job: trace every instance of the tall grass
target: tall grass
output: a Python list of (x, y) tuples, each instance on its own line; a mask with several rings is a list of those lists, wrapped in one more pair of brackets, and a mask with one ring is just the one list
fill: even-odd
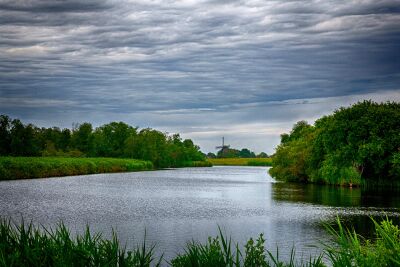
[(23, 223), (19, 225), (13, 225), (8, 221), (2, 220), (0, 223), (0, 266), (89, 266), (144, 266), (160, 266), (161, 260), (156, 261), (154, 255), (154, 246), (148, 247), (145, 242), (132, 251), (128, 251), (120, 245), (119, 240), (114, 232), (111, 240), (104, 239), (100, 234), (91, 234), (88, 226), (82, 235), (72, 238), (70, 232), (63, 224), (59, 224), (55, 230), (49, 229), (45, 229), (41, 230), (30, 223), (26, 225)]
[(270, 267), (274, 266), (279, 267), (320, 267), (324, 266), (321, 255), (315, 258), (310, 258), (309, 261), (303, 261), (297, 262), (295, 259), (295, 252), (293, 248), (289, 262), (285, 262), (280, 259), (278, 251), (275, 255), (268, 250), (266, 250), (264, 245), (265, 240), (262, 234), (254, 241), (251, 237), (244, 247), (244, 252), (242, 253), (237, 243), (233, 245), (231, 238), (227, 239), (219, 227), (219, 236), (213, 238), (209, 237), (207, 244), (203, 244), (192, 242), (187, 245), (184, 254), (179, 255), (171, 261), (170, 265), (174, 267), (206, 267), (210, 266), (221, 267)]
[(213, 166), (211, 162), (207, 161), (185, 161), (184, 163), (183, 161), (182, 167), (211, 167)]
[(72, 158), (50, 157), (0, 157), (0, 180), (21, 179), (36, 178), (62, 176), (102, 173), (132, 171), (140, 171), (153, 169), (153, 164), (148, 161), (129, 159), (105, 158)]
[(376, 237), (372, 240), (366, 239), (352, 230), (344, 228), (339, 219), (337, 220), (338, 230), (328, 225), (327, 228), (328, 232), (334, 237), (334, 245), (328, 244), (324, 244), (324, 249), (333, 267), (352, 266), (358, 266), (362, 267), (373, 266), (391, 266), (400, 266), (400, 231), (397, 225), (395, 225), (387, 218), (379, 223), (371, 218), (374, 224)]
[(214, 165), (219, 165), (224, 166), (222, 165), (231, 166), (272, 166), (272, 159), (270, 158), (213, 158), (209, 158), (208, 161), (212, 163)]
[(376, 231), (376, 238), (369, 240), (363, 238), (353, 230), (345, 229), (338, 219), (337, 227), (326, 226), (328, 232), (332, 235), (334, 243), (322, 244), (323, 254), (306, 260), (296, 260), (295, 249), (292, 249), (289, 260), (284, 261), (279, 258), (279, 250), (274, 254), (264, 247), (265, 240), (262, 234), (255, 240), (250, 239), (242, 249), (219, 229), (219, 236), (210, 239), (204, 244), (194, 242), (188, 243), (183, 253), (168, 261), (163, 260), (154, 256), (154, 246), (149, 246), (144, 242), (131, 251), (121, 246), (115, 232), (110, 240), (105, 239), (99, 234), (92, 234), (88, 226), (84, 233), (73, 238), (65, 225), (59, 224), (55, 230), (35, 227), (30, 223), (13, 224), (6, 220), (0, 220), (0, 266), (157, 266), (163, 264), (167, 266), (180, 267), (287, 267), (303, 266), (314, 267), (330, 266), (337, 267), (358, 266), (362, 267), (389, 266), (400, 266), (400, 230), (388, 218), (379, 223), (373, 220)]

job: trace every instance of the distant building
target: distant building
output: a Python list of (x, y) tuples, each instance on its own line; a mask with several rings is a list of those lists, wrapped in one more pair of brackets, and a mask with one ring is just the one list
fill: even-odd
[(217, 146), (216, 149), (218, 149), (217, 155), (220, 155), (222, 157), (228, 153), (230, 148), (230, 145), (225, 145), (224, 141), (224, 137), (222, 137), (222, 146)]

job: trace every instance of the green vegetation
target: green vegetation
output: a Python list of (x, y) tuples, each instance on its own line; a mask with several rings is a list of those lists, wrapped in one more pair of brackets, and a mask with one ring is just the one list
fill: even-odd
[(30, 224), (13, 225), (8, 221), (0, 221), (0, 266), (8, 267), (19, 266), (116, 266), (144, 266), (159, 266), (159, 262), (155, 262), (154, 253), (154, 247), (148, 247), (145, 242), (134, 250), (128, 251), (120, 245), (117, 236), (113, 233), (111, 240), (104, 239), (100, 234), (91, 234), (88, 226), (83, 235), (78, 235), (74, 239), (70, 232), (63, 224), (59, 224), (55, 230), (49, 229), (39, 229)]
[(122, 122), (113, 122), (106, 124), (94, 129), (90, 123), (77, 124), (71, 129), (61, 129), (56, 127), (50, 128), (39, 128), (31, 124), (25, 125), (18, 119), (12, 119), (4, 115), (0, 115), (0, 156), (27, 156), (31, 157), (35, 156), (58, 157), (101, 157), (124, 158), (138, 159), (152, 162), (156, 168), (177, 167), (187, 166), (191, 161), (205, 161), (205, 156), (195, 144), (189, 139), (182, 140), (179, 134), (169, 135), (165, 133), (149, 128), (139, 130), (137, 127), (133, 127)]
[(257, 155), (252, 151), (246, 148), (243, 148), (240, 150), (232, 148), (229, 148), (229, 146), (225, 146), (219, 150), (216, 155), (213, 153), (208, 153), (207, 156), (209, 158), (266, 158), (270, 157), (264, 152), (261, 152), (261, 153)]
[(182, 167), (211, 167), (213, 166), (211, 162), (207, 161), (189, 161), (187, 162), (183, 162)]
[(277, 179), (286, 181), (324, 183), (338, 185), (400, 185), (400, 103), (389, 103), (380, 104), (369, 101), (364, 101), (347, 108), (341, 108), (330, 115), (317, 120), (313, 126), (304, 121), (297, 122), (290, 133), (281, 135), (281, 143), (277, 148), (273, 160), (273, 166), (270, 170), (270, 174)]
[(334, 245), (324, 245), (324, 250), (330, 261), (334, 267), (339, 266), (400, 266), (400, 230), (398, 226), (393, 224), (387, 217), (386, 220), (384, 220), (379, 223), (372, 219), (375, 227), (375, 234), (376, 236), (374, 240), (368, 240), (358, 234), (353, 230), (345, 229), (338, 218), (338, 230), (335, 230), (333, 227), (327, 226), (327, 230), (334, 238)]
[(272, 164), (272, 159), (270, 158), (210, 158), (207, 160), (213, 164), (211, 165), (219, 165), (238, 166), (271, 166)]
[(368, 240), (357, 234), (354, 230), (344, 229), (344, 228), (338, 218), (338, 230), (336, 230), (332, 227), (327, 226), (328, 231), (334, 238), (335, 245), (325, 245), (324, 249), (333, 267), (350, 266), (361, 266), (365, 267), (372, 266), (400, 266), (400, 230), (398, 226), (393, 224), (388, 218), (380, 223), (373, 220), (376, 236), (374, 240)]
[(268, 267), (277, 266), (288, 267), (301, 266), (320, 267), (325, 266), (322, 261), (322, 256), (317, 257), (306, 262), (296, 262), (294, 249), (293, 248), (290, 260), (286, 263), (280, 260), (278, 252), (275, 256), (268, 250), (266, 250), (264, 245), (265, 241), (263, 234), (260, 234), (256, 240), (250, 238), (244, 247), (244, 254), (239, 248), (238, 244), (232, 244), (232, 240), (225, 237), (220, 228), (219, 230), (219, 236), (213, 238), (209, 237), (208, 241), (205, 245), (193, 242), (188, 244), (184, 254), (179, 255), (171, 261), (171, 266), (176, 267), (188, 267), (193, 266), (204, 267), (212, 266), (231, 267), (235, 266), (252, 267)]
[(149, 161), (129, 159), (103, 158), (72, 158), (50, 157), (0, 157), (0, 180), (37, 178), (63, 176), (100, 173), (117, 172), (150, 170), (153, 169), (153, 164)]
[[(220, 266), (238, 267), (301, 266), (315, 267), (320, 266), (347, 267), (400, 266), (400, 229), (387, 218), (380, 223), (374, 222), (377, 237), (368, 241), (352, 230), (345, 229), (338, 219), (338, 227), (325, 226), (332, 236), (334, 244), (323, 244), (323, 254), (307, 260), (295, 260), (295, 249), (293, 249), (289, 260), (285, 262), (279, 258), (279, 253), (273, 253), (264, 247), (265, 240), (262, 234), (255, 240), (250, 239), (242, 249), (219, 230), (219, 237), (209, 238), (206, 244), (192, 242), (187, 245), (184, 252), (165, 264), (175, 267), (188, 267), (195, 266), (199, 267)], [(71, 233), (63, 224), (59, 224), (56, 229), (37, 228), (31, 224), (26, 225), (23, 221), (20, 225), (11, 224), (10, 221), (0, 220), (0, 266), (138, 266), (158, 266), (163, 262), (162, 257), (158, 260), (154, 255), (155, 246), (148, 246), (145, 241), (135, 249), (130, 251), (121, 246), (117, 236), (113, 233), (111, 240), (104, 239), (100, 234), (92, 234), (88, 226), (83, 234), (72, 237)], [(327, 262), (322, 261), (324, 255)]]

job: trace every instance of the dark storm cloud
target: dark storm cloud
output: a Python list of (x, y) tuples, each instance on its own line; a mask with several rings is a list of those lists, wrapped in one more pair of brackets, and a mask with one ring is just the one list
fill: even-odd
[[(224, 129), (238, 140), (247, 134), (251, 140), (261, 140), (264, 131), (269, 146), (276, 142), (280, 132), (286, 130), (295, 120), (306, 118), (311, 120), (336, 108), (341, 104), (351, 104), (346, 99), (355, 101), (370, 97), (379, 101), (399, 99), (400, 65), (400, 1), (263, 1), (259, 0), (243, 1), (223, 0), (193, 1), (33, 1), (0, 1), (0, 112), (45, 125), (61, 124), (68, 127), (72, 121), (92, 121), (96, 125), (113, 120), (122, 120), (141, 126), (161, 127), (169, 131), (175, 130), (197, 138), (208, 148), (213, 139), (222, 134)], [(251, 146), (259, 147), (262, 141), (255, 141)]]
[(61, 0), (16, 0), (6, 1), (8, 0), (0, 2), (0, 9), (8, 11), (21, 11), (33, 13), (61, 12), (90, 12), (94, 11), (103, 10), (111, 6), (107, 4), (106, 5), (106, 1), (98, 0), (91, 0), (79, 1), (67, 0), (69, 1)]

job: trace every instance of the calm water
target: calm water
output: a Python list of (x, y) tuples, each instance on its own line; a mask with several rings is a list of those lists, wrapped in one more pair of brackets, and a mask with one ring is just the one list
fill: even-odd
[(115, 229), (122, 241), (130, 247), (142, 241), (146, 228), (148, 241), (156, 243), (157, 251), (162, 252), (168, 260), (181, 251), (186, 242), (193, 239), (204, 242), (209, 235), (216, 235), (218, 225), (237, 242), (243, 243), (250, 237), (255, 237), (260, 233), (264, 233), (267, 240), (267, 246), (272, 249), (279, 245), (281, 255), (288, 255), (292, 246), (296, 246), (298, 256), (316, 253), (316, 249), (309, 246), (328, 239), (320, 222), (333, 222), (338, 214), (357, 229), (366, 234), (370, 233), (371, 227), (368, 216), (380, 217), (386, 215), (398, 220), (400, 213), (400, 193), (392, 191), (368, 191), (356, 189), (277, 183), (268, 175), (268, 168), (256, 167), (214, 167), (210, 168), (191, 168), (146, 172), (105, 174), (31, 180), (7, 181), (0, 182), (0, 217), (12, 217), (16, 222), (22, 218), (47, 226), (53, 226), (62, 219), (75, 232), (80, 232), (87, 223), (93, 230), (103, 232), (105, 236), (110, 236), (111, 228)]

